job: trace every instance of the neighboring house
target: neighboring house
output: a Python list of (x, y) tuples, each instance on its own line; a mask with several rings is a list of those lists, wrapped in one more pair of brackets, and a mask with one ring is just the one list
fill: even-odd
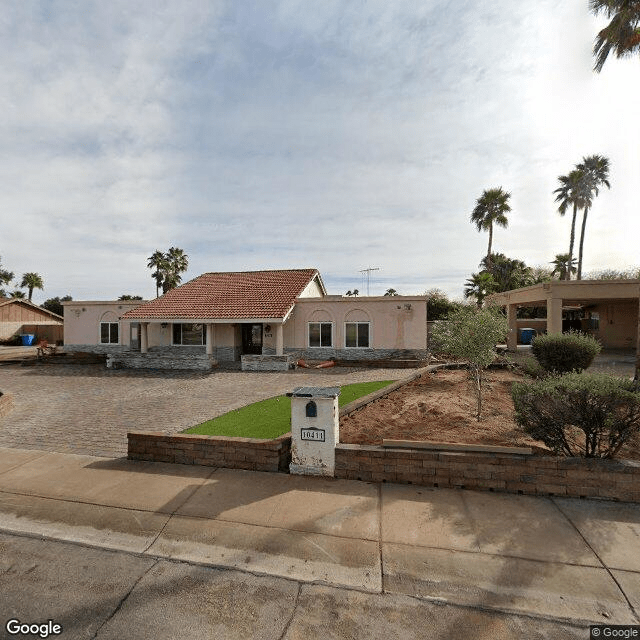
[(53, 344), (63, 339), (63, 324), (64, 318), (24, 299), (18, 298), (0, 299), (0, 340), (7, 340), (13, 337), (26, 334), (34, 334), (38, 340), (45, 339)]
[(286, 369), (300, 357), (313, 360), (335, 358), (347, 360), (377, 359), (398, 357), (413, 358), (426, 356), (426, 297), (347, 297), (327, 295), (321, 276), (316, 269), (206, 273), (150, 302), (64, 302), (67, 319), (64, 344), (68, 350), (109, 352), (108, 364), (112, 366), (210, 369), (217, 362), (241, 360), (243, 369)]
[[(640, 303), (640, 280), (594, 281), (583, 280), (579, 281), (557, 281), (535, 285), (492, 295), (486, 300), (507, 308), (509, 323), (508, 348), (514, 351), (523, 327), (530, 327), (542, 332), (555, 333), (575, 329), (591, 334), (606, 348), (617, 348), (632, 349), (637, 347), (640, 333), (639, 307)], [(518, 307), (547, 307), (547, 318), (540, 320), (523, 320), (515, 319)]]

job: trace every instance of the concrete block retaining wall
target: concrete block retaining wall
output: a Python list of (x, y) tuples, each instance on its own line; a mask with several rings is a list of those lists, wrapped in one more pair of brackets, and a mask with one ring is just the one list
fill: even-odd
[(138, 432), (128, 434), (128, 459), (219, 467), (272, 472), (287, 471), (290, 459), (291, 437), (288, 433), (273, 440), (267, 440), (244, 438), (234, 438), (188, 434), (166, 435), (158, 433)]
[(459, 453), (414, 449), (399, 449), (374, 446), (339, 444), (336, 448), (336, 477), (366, 481), (405, 483), (431, 487), (478, 489), (535, 495), (550, 495), (608, 499), (624, 501), (640, 502), (640, 462), (635, 461), (511, 455), (491, 453)]

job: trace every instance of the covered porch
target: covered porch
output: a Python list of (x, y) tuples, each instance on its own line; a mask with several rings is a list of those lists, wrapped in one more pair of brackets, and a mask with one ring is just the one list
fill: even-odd
[[(506, 307), (509, 329), (507, 340), (507, 347), (510, 352), (517, 350), (518, 328), (517, 309), (524, 307), (547, 307), (545, 329), (547, 333), (560, 333), (570, 328), (578, 329), (590, 334), (600, 341), (605, 349), (635, 350), (637, 359), (636, 368), (640, 363), (640, 280), (619, 281), (563, 281), (543, 283), (490, 296), (488, 302)], [(563, 321), (563, 311), (567, 317), (567, 312), (573, 312), (573, 322)]]
[(253, 318), (236, 322), (208, 319), (200, 321), (182, 318), (150, 318), (143, 321), (132, 321), (129, 326), (129, 350), (109, 354), (107, 362), (108, 367), (211, 370), (221, 363), (241, 362), (245, 369), (244, 363), (256, 358), (284, 357), (284, 335), (282, 319), (262, 318)]

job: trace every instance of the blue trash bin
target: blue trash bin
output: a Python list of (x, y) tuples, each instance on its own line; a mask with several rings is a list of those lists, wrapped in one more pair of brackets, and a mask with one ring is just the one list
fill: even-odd
[(530, 345), (534, 337), (536, 336), (537, 332), (534, 328), (521, 328), (521, 343), (526, 345)]
[(33, 334), (23, 334), (22, 336), (21, 334), (22, 344), (24, 346), (32, 346), (35, 340), (35, 335)]

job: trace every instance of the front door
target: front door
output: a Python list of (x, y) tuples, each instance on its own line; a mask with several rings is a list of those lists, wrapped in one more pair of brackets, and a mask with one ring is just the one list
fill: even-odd
[(262, 324), (242, 324), (242, 354), (262, 354), (262, 332), (263, 334)]
[(140, 351), (141, 337), (141, 328), (140, 323), (130, 323), (130, 349), (133, 351)]

